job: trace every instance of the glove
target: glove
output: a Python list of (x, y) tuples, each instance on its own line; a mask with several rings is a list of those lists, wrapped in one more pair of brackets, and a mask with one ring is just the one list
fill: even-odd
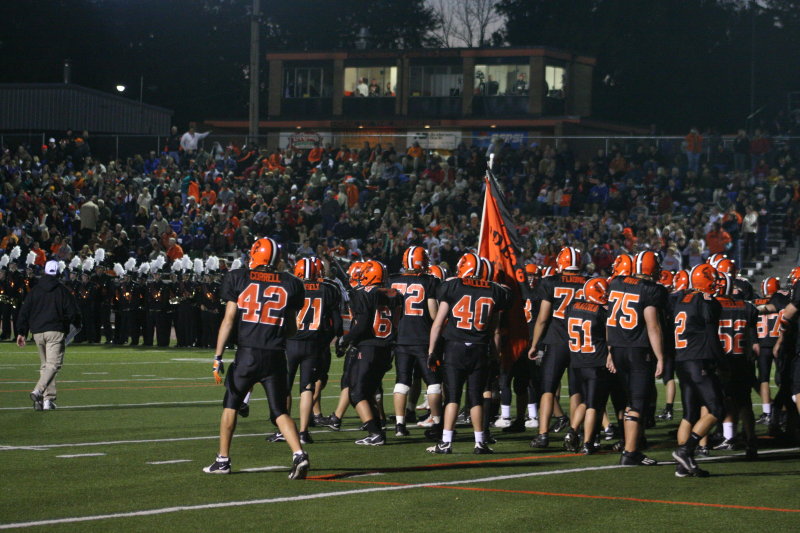
[(222, 375), (224, 375), (224, 364), (221, 355), (216, 355), (214, 359), (213, 368), (212, 367), (213, 374), (216, 384), (221, 384), (223, 381)]
[(441, 361), (439, 357), (436, 353), (429, 353), (427, 359), (427, 364), (430, 369), (435, 372), (441, 365)]

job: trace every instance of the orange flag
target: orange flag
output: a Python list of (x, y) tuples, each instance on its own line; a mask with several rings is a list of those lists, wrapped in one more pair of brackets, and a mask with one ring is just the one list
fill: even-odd
[(512, 294), (511, 306), (504, 312), (500, 326), (502, 335), (501, 362), (505, 368), (509, 368), (518, 358), (526, 354), (529, 346), (528, 328), (526, 322), (520, 284), (526, 280), (521, 254), (522, 250), (521, 241), (501, 191), (494, 176), (488, 170), (485, 179), (485, 194), (478, 252), (481, 257), (485, 257), (493, 264), (497, 281), (510, 289)]

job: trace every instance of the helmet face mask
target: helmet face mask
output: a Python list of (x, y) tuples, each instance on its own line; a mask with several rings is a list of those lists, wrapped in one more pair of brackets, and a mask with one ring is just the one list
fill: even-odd
[(355, 287), (359, 285), (362, 271), (365, 263), (358, 261), (352, 263), (349, 267), (347, 272), (349, 277), (349, 283), (351, 287)]
[(680, 270), (674, 275), (673, 280), (673, 290), (675, 291), (689, 289), (689, 273), (685, 270)]
[(717, 272), (717, 279), (715, 287), (715, 296), (731, 296), (733, 288), (732, 278), (729, 273), (723, 272)]
[(612, 265), (612, 276), (630, 276), (633, 272), (633, 261), (630, 255), (626, 254), (620, 254), (614, 261)]
[(250, 255), (250, 260), (248, 265), (251, 270), (262, 266), (270, 268), (274, 268), (278, 264), (280, 257), (280, 248), (273, 239), (267, 237), (256, 240), (251, 248)]
[(666, 270), (662, 270), (659, 278), (658, 283), (666, 287), (671, 289), (673, 286), (674, 275), (670, 271)]

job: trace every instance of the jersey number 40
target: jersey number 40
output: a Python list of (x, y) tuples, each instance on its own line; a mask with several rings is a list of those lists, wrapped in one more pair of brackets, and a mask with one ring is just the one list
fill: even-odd
[(469, 330), (484, 331), (488, 324), (491, 313), (494, 307), (494, 300), (489, 297), (480, 297), (475, 299), (470, 295), (465, 295), (452, 307), (451, 314), (456, 320), (455, 324), (458, 329)]

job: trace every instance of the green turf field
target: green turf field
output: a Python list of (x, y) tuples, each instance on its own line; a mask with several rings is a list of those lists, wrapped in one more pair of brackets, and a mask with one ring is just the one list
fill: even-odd
[[(309, 446), (313, 479), (292, 482), (286, 478), (291, 455), (285, 443), (267, 444), (263, 436), (272, 431), (262, 390), (255, 391), (250, 418), (240, 420), (231, 453), (235, 475), (210, 477), (200, 470), (214, 459), (223, 387), (212, 384), (210, 351), (134, 349), (93, 346), (69, 347), (59, 382), (58, 411), (33, 412), (28, 395), (38, 376), (38, 358), (32, 345), (22, 349), (5, 342), (0, 345), (0, 451), (3, 469), (0, 479), (0, 529), (67, 531), (381, 531), (690, 531), (800, 531), (800, 454), (796, 448), (779, 448), (768, 438), (759, 439), (763, 449), (760, 461), (747, 463), (735, 455), (713, 452), (712, 461), (703, 465), (714, 475), (707, 479), (677, 479), (672, 466), (620, 468), (617, 453), (587, 457), (565, 453), (558, 434), (547, 451), (529, 449), (532, 433), (500, 435), (493, 456), (473, 456), (471, 429), (462, 428), (450, 456), (428, 455), (422, 430), (411, 426), (412, 436), (401, 440), (389, 434), (387, 446), (363, 448), (351, 443), (363, 435), (351, 409), (340, 432), (312, 428), (315, 443)], [(676, 420), (648, 432), (651, 457), (668, 462), (673, 443), (666, 434), (678, 425)], [(324, 393), (323, 410), (327, 414), (334, 408), (341, 363), (334, 359), (330, 388)], [(391, 391), (393, 374), (385, 381)]]

